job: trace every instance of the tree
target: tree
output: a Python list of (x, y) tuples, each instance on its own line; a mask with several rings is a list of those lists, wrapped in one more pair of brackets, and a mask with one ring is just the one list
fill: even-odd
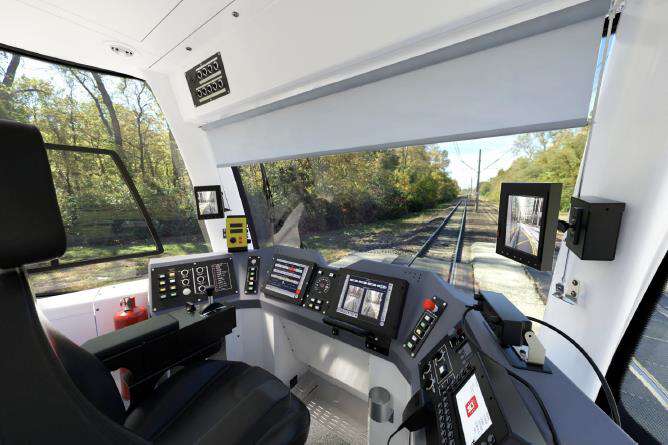
[[(496, 176), (490, 179), (488, 185), (481, 186), (481, 195), (487, 199), (498, 202), (502, 182), (558, 182), (563, 184), (561, 200), (561, 209), (566, 210), (570, 204), (570, 197), (573, 192), (587, 136), (588, 128), (550, 132), (548, 144), (545, 149), (538, 150), (531, 157), (527, 156), (516, 158), (507, 170), (499, 170)], [(521, 143), (527, 140), (526, 135), (521, 135), (516, 139), (521, 139)]]

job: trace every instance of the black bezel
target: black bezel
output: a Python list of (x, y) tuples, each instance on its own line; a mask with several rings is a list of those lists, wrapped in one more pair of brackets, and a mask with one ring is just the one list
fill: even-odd
[[(551, 270), (554, 251), (554, 246), (562, 185), (558, 183), (502, 183), (501, 187), (498, 220), (496, 253), (504, 256), (539, 270)], [(543, 198), (539, 240), (537, 255), (532, 255), (505, 245), (506, 229), (506, 223), (509, 196), (523, 196)]]
[[(382, 337), (396, 339), (401, 322), (408, 284), (406, 280), (345, 268), (341, 268), (338, 272), (335, 283), (337, 293), (330, 302), (327, 312), (328, 316), (362, 328), (374, 334)], [(388, 310), (386, 321), (384, 326), (379, 326), (373, 319), (362, 316), (356, 318), (337, 312), (338, 305), (345, 281), (347, 276), (358, 276), (394, 284), (390, 300), (391, 304)]]
[(508, 428), (505, 422), (503, 415), (497, 402), (487, 376), (481, 368), (480, 359), (475, 351), (471, 360), (474, 361), (474, 370), (468, 373), (454, 389), (449, 394), (450, 403), (455, 412), (453, 413), (457, 418), (458, 432), (463, 444), (465, 437), (463, 430), (463, 423), (459, 415), (456, 397), (457, 394), (473, 375), (475, 375), (485, 402), (492, 424), (474, 443), (479, 444), (486, 443), (486, 438), (490, 433), (494, 434), (495, 440), (500, 442), (508, 436)]
[[(212, 185), (210, 186), (195, 186), (194, 190), (196, 209), (198, 220), (217, 219), (224, 218), (224, 210), (222, 194), (221, 185)], [(200, 213), (199, 200), (198, 192), (205, 192), (207, 191), (212, 191), (216, 193), (216, 199), (218, 208), (218, 212), (214, 214), (203, 215)]]

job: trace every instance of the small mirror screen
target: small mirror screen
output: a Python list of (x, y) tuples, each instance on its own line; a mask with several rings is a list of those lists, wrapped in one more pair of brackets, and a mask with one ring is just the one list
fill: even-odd
[(466, 445), (467, 444), (474, 444), (492, 425), (492, 421), (476, 376), (474, 373), (455, 396), (457, 405), (457, 410), (459, 415)]
[(505, 246), (534, 256), (538, 255), (540, 236), (540, 228), (543, 214), (542, 211), (544, 198), (533, 196), (524, 196), (510, 195), (508, 198), (508, 209), (506, 219)]
[(199, 211), (201, 215), (215, 215), (219, 213), (218, 203), (217, 198), (217, 193), (214, 191), (197, 191), (197, 202), (198, 200)]

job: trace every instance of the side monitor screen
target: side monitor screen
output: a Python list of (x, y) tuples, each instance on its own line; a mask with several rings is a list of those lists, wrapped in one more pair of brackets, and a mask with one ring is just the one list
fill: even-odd
[(555, 248), (555, 244), (562, 185), (558, 183), (503, 183), (501, 187), (496, 250), (497, 253), (539, 270), (551, 270)]
[(508, 201), (508, 207), (506, 223), (505, 245), (510, 248), (535, 256), (537, 256), (540, 237), (540, 231), (543, 212), (544, 197), (510, 195)]

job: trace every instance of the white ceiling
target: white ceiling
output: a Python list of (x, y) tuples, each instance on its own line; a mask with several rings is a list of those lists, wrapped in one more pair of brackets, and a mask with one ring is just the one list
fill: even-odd
[[(169, 76), (182, 113), (187, 120), (200, 123), (210, 122), (246, 111), (431, 51), (591, 0), (423, 0), (416, 2), (401, 0), (34, 0), (0, 0), (0, 43), (57, 58), (125, 73), (144, 78), (151, 72)], [(218, 50), (222, 55), (232, 94), (196, 109), (189, 100), (183, 73)], [(112, 43), (119, 43), (137, 52), (133, 57), (114, 55), (109, 48)]]

